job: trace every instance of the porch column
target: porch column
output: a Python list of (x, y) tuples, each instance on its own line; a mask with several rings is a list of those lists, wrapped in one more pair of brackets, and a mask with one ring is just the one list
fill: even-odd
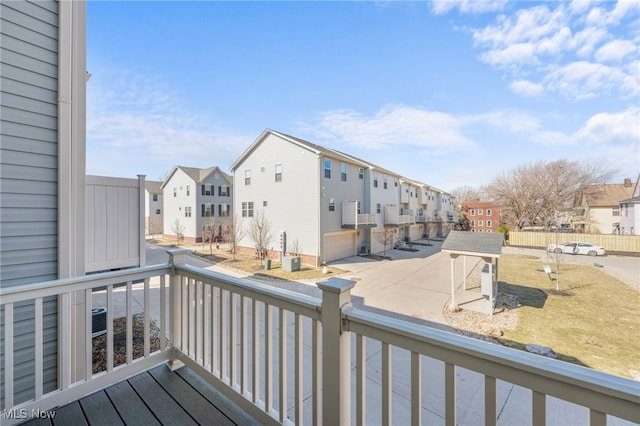
[(191, 251), (187, 249), (171, 249), (167, 251), (169, 258), (168, 263), (172, 270), (170, 281), (169, 308), (169, 344), (173, 349), (170, 354), (170, 359), (168, 363), (169, 368), (174, 371), (184, 365), (177, 358), (177, 352), (182, 349), (182, 337), (181, 333), (182, 327), (182, 302), (182, 277), (176, 269), (176, 265), (187, 263), (187, 254)]
[(322, 291), (322, 308), (321, 312), (322, 332), (322, 423), (328, 425), (350, 425), (351, 393), (350, 355), (351, 349), (350, 334), (343, 328), (342, 315), (343, 309), (351, 306), (351, 290), (355, 285), (355, 281), (335, 278), (316, 283)]
[(456, 311), (458, 307), (455, 301), (455, 286), (456, 288), (455, 281), (455, 259), (460, 255), (456, 254), (450, 254), (451, 262), (450, 261), (451, 281), (451, 297), (450, 308)]

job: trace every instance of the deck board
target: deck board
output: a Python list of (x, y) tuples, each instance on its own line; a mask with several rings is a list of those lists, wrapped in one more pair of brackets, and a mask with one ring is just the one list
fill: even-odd
[(184, 367), (172, 373), (164, 363), (163, 364), (73, 402), (64, 406), (53, 409), (55, 416), (52, 420), (36, 418), (26, 421), (22, 425), (32, 426), (57, 425), (71, 426), (90, 425), (138, 425), (145, 426), (168, 425), (214, 425), (218, 426), (251, 425), (259, 425), (256, 421), (189, 368)]
[(89, 425), (85, 418), (82, 410), (78, 401), (75, 401), (56, 410), (55, 416), (52, 422), (54, 426), (58, 425), (63, 426), (82, 426)]
[(146, 426), (155, 426), (161, 424), (130, 385), (128, 381), (124, 381), (108, 387), (105, 391), (110, 400), (122, 419), (128, 424), (143, 424)]
[(129, 379), (129, 382), (136, 392), (154, 414), (156, 418), (161, 419), (162, 424), (181, 425), (185, 426), (197, 424), (189, 414), (156, 382), (150, 374), (144, 373)]
[(87, 421), (92, 426), (115, 426), (124, 425), (118, 413), (109, 399), (105, 391), (101, 391), (88, 396), (79, 401)]
[(150, 374), (163, 388), (185, 411), (191, 415), (196, 422), (202, 425), (209, 425), (232, 426), (234, 423), (229, 420), (221, 411), (214, 406), (183, 379), (176, 374), (172, 374), (166, 367), (162, 366), (149, 371)]

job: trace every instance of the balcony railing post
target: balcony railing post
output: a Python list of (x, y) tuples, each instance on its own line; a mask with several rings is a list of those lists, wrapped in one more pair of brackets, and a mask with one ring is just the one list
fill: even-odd
[(350, 354), (351, 344), (349, 334), (343, 325), (342, 316), (343, 310), (351, 306), (351, 289), (355, 286), (355, 281), (335, 278), (316, 283), (322, 291), (322, 306), (321, 311), (322, 333), (322, 423), (329, 425), (345, 425), (350, 423), (351, 396), (350, 385), (351, 378), (350, 369)]
[(167, 364), (172, 371), (179, 368), (183, 365), (177, 358), (177, 352), (182, 348), (182, 337), (181, 333), (182, 327), (181, 296), (182, 292), (181, 283), (182, 278), (175, 265), (181, 264), (185, 264), (187, 259), (187, 255), (191, 251), (186, 249), (171, 249), (167, 251), (169, 258), (169, 265), (171, 269), (169, 304), (169, 344), (171, 348), (170, 355), (171, 357)]

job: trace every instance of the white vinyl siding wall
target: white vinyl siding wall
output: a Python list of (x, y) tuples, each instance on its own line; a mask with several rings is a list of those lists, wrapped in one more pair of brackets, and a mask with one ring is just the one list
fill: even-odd
[[(1, 142), (0, 171), (0, 286), (4, 287), (58, 278), (57, 243), (58, 119), (58, 1), (12, 1), (0, 3), (1, 98), (0, 123)], [(34, 348), (33, 325), (33, 304), (14, 306), (14, 363), (15, 367), (14, 380), (15, 397), (14, 402), (18, 403), (33, 398), (33, 364)], [(56, 336), (56, 299), (44, 302), (44, 336), (43, 343), (45, 372), (44, 391), (53, 390), (56, 385), (57, 341)], [(4, 321), (4, 313), (0, 312), (0, 321)], [(0, 351), (4, 359), (4, 346)], [(4, 369), (4, 363), (0, 363), (0, 369)], [(0, 374), (4, 378), (4, 370)]]
[[(233, 199), (235, 212), (242, 213), (242, 202), (254, 202), (255, 212), (263, 211), (271, 223), (272, 238), (268, 249), (278, 250), (278, 239), (279, 231), (286, 231), (289, 248), (297, 238), (302, 255), (318, 256), (320, 247), (318, 223), (320, 219), (318, 209), (318, 176), (325, 171), (320, 168), (317, 154), (305, 148), (283, 140), (270, 133), (236, 169)], [(282, 164), (282, 180), (277, 183), (274, 178), (274, 168), (276, 164)], [(244, 170), (251, 170), (251, 185), (244, 185)], [(252, 247), (251, 241), (245, 236), (239, 245), (243, 247)], [(248, 227), (248, 219), (240, 217), (242, 226)], [(340, 179), (338, 162), (336, 179)], [(341, 212), (335, 212), (339, 216)], [(266, 200), (267, 206), (263, 205)]]

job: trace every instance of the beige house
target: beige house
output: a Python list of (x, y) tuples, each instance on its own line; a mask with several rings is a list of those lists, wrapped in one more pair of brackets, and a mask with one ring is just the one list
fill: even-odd
[(576, 216), (572, 218), (573, 227), (577, 230), (581, 230), (586, 233), (605, 234), (616, 234), (620, 232), (620, 202), (632, 197), (634, 188), (631, 179), (627, 177), (622, 184), (614, 184), (592, 185), (584, 189), (579, 195), (576, 204)]
[[(424, 184), (404, 178), (399, 174), (382, 168), (359, 158), (272, 130), (265, 130), (231, 167), (234, 177), (234, 206), (246, 228), (257, 212), (265, 215), (271, 224), (272, 238), (268, 247), (271, 257), (293, 252), (301, 255), (303, 263), (316, 265), (354, 255), (381, 252), (387, 242), (387, 248), (426, 236), (432, 227), (433, 235), (446, 233), (454, 219), (453, 206), (450, 195)], [(246, 236), (239, 244), (239, 251), (249, 253), (256, 251)], [(385, 241), (381, 236), (384, 229), (392, 238)], [(287, 241), (282, 248), (280, 240)]]

